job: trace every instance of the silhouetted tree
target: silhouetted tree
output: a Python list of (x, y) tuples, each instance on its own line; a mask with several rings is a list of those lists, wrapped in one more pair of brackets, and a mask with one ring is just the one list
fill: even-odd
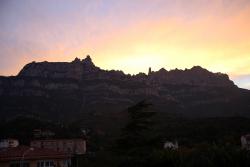
[(140, 102), (133, 106), (128, 108), (128, 110), (129, 120), (127, 124), (122, 130), (122, 134), (120, 138), (118, 139), (117, 144), (117, 150), (123, 158), (121, 165), (122, 166), (144, 166), (145, 163), (149, 155), (152, 151), (156, 140), (156, 136), (153, 131), (153, 126), (154, 124), (152, 118), (156, 113), (157, 112), (152, 111), (152, 107), (151, 109), (152, 104), (147, 102), (144, 100)]

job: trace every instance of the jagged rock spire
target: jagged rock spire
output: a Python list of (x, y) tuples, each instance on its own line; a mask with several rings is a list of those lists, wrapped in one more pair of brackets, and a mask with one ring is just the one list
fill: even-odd
[(83, 64), (89, 67), (95, 67), (94, 63), (93, 63), (91, 58), (90, 55), (87, 55), (85, 59), (82, 60)]
[(92, 63), (92, 60), (90, 56), (91, 55), (87, 55), (85, 59), (87, 61), (91, 61)]
[(149, 76), (152, 72), (151, 67), (149, 67), (148, 74)]
[(80, 60), (77, 56), (72, 62), (74, 63), (79, 62), (80, 62)]

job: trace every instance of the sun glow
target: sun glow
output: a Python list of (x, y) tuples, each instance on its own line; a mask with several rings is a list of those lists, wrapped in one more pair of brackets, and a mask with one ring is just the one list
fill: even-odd
[[(219, 21), (212, 18), (208, 18), (203, 20), (198, 20), (188, 24), (181, 20), (167, 20), (153, 23), (154, 26), (150, 26), (146, 23), (139, 24), (121, 33), (117, 34), (113, 33), (110, 38), (106, 41), (104, 45), (98, 46), (98, 50), (94, 53), (98, 58), (97, 63), (106, 68), (111, 68), (122, 69), (130, 73), (137, 73), (141, 71), (146, 71), (148, 67), (152, 67), (156, 69), (162, 68), (171, 69), (178, 68), (182, 69), (186, 68), (190, 68), (195, 65), (199, 65), (215, 72), (222, 72), (232, 74), (239, 74), (250, 73), (250, 69), (247, 65), (250, 61), (249, 49), (250, 43), (244, 42), (235, 43), (232, 39), (234, 35), (235, 27), (229, 28), (235, 23), (232, 21), (228, 21), (224, 24), (227, 24), (228, 28), (224, 30), (225, 25), (219, 24)], [(246, 31), (240, 33), (244, 34), (243, 39), (250, 38), (250, 34)], [(135, 32), (135, 29), (141, 30)], [(216, 25), (216, 29), (212, 27)], [(102, 54), (105, 59), (102, 59)]]

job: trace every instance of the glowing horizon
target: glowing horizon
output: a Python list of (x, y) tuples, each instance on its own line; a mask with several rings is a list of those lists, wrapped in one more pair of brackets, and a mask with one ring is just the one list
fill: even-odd
[(24, 65), (32, 61), (71, 61), (76, 57), (84, 58), (87, 54), (91, 55), (95, 64), (101, 68), (110, 70), (112, 69), (121, 70), (127, 73), (135, 74), (139, 72), (146, 72), (150, 66), (154, 70), (158, 70), (164, 68), (168, 70), (177, 68), (180, 69), (190, 68), (196, 65), (202, 66), (210, 71), (226, 73), (241, 87), (250, 88), (250, 2), (246, 0), (230, 1), (232, 0), (193, 0), (188, 1), (180, 0), (174, 1), (166, 0), (136, 0), (132, 1), (124, 0), (117, 1), (113, 0), (74, 1), (74, 3), (65, 0), (59, 1), (52, 1), (46, 0), (39, 2), (35, 2), (31, 0), (15, 0), (11, 1), (1, 1), (0, 20), (1, 24), (0, 29), (0, 56), (1, 60), (0, 65), (0, 75), (16, 75)]

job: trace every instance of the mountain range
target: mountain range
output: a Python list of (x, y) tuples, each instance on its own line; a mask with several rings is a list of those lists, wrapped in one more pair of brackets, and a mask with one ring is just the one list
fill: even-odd
[(142, 73), (135, 75), (126, 74), (122, 71), (108, 70), (104, 70), (96, 66), (89, 55), (84, 59), (77, 58), (71, 62), (32, 62), (24, 66), (17, 76), (12, 76), (8, 77), (4, 76), (0, 76), (0, 114), (1, 119), (9, 119), (21, 116), (27, 116), (43, 118), (54, 120), (73, 120), (81, 117), (90, 118), (85, 115), (90, 115), (94, 117), (104, 117), (109, 114), (114, 116), (124, 111), (127, 107), (132, 105), (141, 100), (148, 100), (154, 105), (154, 109), (159, 112), (177, 115), (183, 117), (224, 117), (239, 116), (250, 117), (250, 91), (245, 89), (238, 88), (229, 78), (226, 74), (211, 72), (199, 66), (195, 66), (190, 69), (181, 70), (177, 69), (168, 71), (163, 68), (158, 71), (152, 71), (150, 67), (148, 74)]

